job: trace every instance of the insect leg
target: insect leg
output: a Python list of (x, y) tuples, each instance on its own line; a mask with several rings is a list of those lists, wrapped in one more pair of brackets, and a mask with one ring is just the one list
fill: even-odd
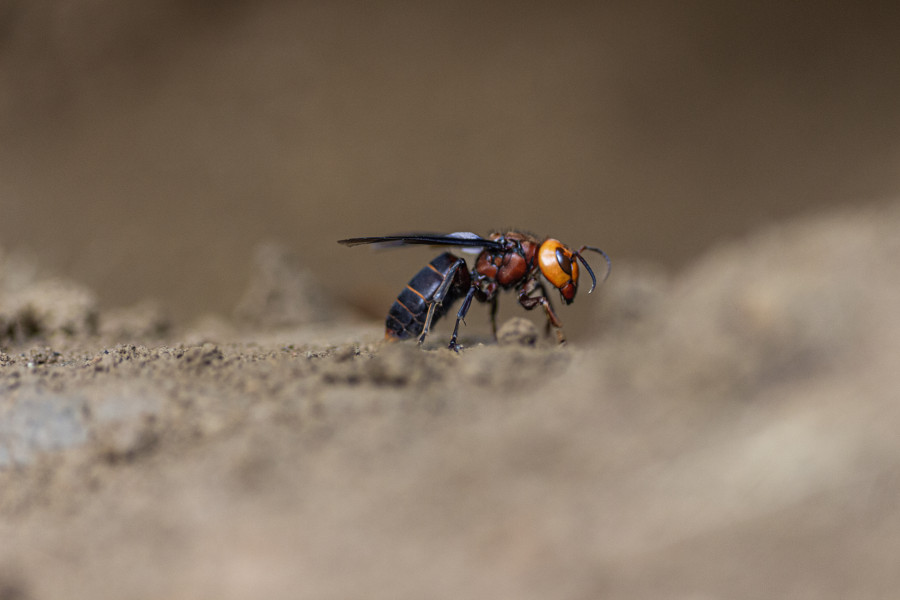
[(426, 317), (422, 332), (418, 338), (418, 344), (420, 345), (424, 343), (426, 336), (430, 330), (430, 327), (433, 320), (435, 310), (439, 303), (434, 302), (430, 302), (428, 308)]
[(527, 310), (531, 310), (540, 305), (545, 309), (548, 319), (548, 323), (556, 328), (557, 339), (559, 344), (564, 344), (566, 340), (562, 330), (562, 324), (552, 307), (547, 297), (543, 295), (532, 297), (528, 295), (540, 287), (540, 282), (533, 278), (526, 281), (525, 285), (519, 290), (518, 300), (521, 306)]
[[(457, 275), (461, 273), (465, 273), (464, 279), (468, 280), (468, 271), (464, 259), (457, 259), (447, 270), (443, 275), (443, 279), (438, 287), (428, 300), (428, 310), (423, 328), (418, 340), (419, 345), (423, 343), (428, 333), (435, 314), (435, 310), (441, 305), (451, 289), (451, 285), (457, 280)], [(454, 299), (459, 297), (455, 295)]]
[[(540, 291), (541, 295), (547, 299), (547, 304), (551, 312), (555, 314), (552, 303), (548, 295), (545, 287), (542, 281), (538, 280), (537, 285)], [(551, 322), (549, 318), (548, 319), (545, 326), (545, 335), (549, 335), (551, 327)]]
[(465, 324), (465, 317), (471, 305), (472, 300), (477, 290), (477, 285), (473, 283), (466, 295), (466, 296), (458, 312), (456, 321), (452, 336), (448, 348), (458, 352), (459, 348), (457, 343), (458, 329), (461, 321)]
[(491, 299), (490, 319), (491, 321), (492, 332), (495, 342), (497, 338), (497, 328), (496, 317), (498, 309), (498, 299), (496, 295)]

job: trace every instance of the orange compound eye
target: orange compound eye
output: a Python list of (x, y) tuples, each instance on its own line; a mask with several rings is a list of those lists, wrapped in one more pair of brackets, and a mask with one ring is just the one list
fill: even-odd
[(540, 247), (538, 254), (538, 260), (540, 269), (545, 278), (560, 291), (567, 303), (571, 302), (574, 298), (577, 287), (579, 268), (571, 251), (556, 239), (547, 239)]

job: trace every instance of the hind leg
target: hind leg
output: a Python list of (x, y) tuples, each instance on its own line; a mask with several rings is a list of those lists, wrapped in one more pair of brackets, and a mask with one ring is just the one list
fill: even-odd
[[(469, 279), (468, 267), (463, 259), (458, 259), (442, 274), (443, 278), (440, 284), (428, 300), (428, 309), (424, 325), (421, 333), (418, 339), (420, 345), (424, 342), (432, 324), (437, 307), (441, 306), (448, 295), (454, 282), (458, 284)], [(459, 297), (454, 296), (453, 300)]]

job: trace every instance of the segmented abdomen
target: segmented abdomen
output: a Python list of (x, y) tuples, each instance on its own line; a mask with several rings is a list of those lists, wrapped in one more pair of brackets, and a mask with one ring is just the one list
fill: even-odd
[[(445, 252), (434, 259), (414, 276), (392, 304), (386, 320), (386, 337), (394, 339), (407, 339), (417, 337), (422, 333), (431, 299), (434, 293), (445, 279), (449, 270), (459, 259), (451, 253)], [(462, 294), (460, 286), (453, 282), (442, 304), (436, 307), (431, 324), (437, 321)]]

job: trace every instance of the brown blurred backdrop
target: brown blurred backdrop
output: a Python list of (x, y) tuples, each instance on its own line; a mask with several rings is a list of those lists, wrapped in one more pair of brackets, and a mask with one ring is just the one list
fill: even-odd
[(379, 311), (432, 253), (423, 248), (379, 254), (337, 246), (336, 238), (414, 230), (476, 231), (515, 226), (580, 244), (599, 244), (616, 259), (649, 259), (677, 267), (709, 246), (772, 220), (830, 205), (891, 197), (900, 189), (900, 30), (896, 4), (818, 2), (750, 3), (734, 0), (585, 2), (319, 2), (159, 0), (0, 0), (0, 249), (32, 252), (45, 265), (94, 287), (107, 307), (157, 297), (179, 318), (232, 310), (247, 279), (254, 245), (265, 240), (280, 241), (302, 257), (329, 290)]

